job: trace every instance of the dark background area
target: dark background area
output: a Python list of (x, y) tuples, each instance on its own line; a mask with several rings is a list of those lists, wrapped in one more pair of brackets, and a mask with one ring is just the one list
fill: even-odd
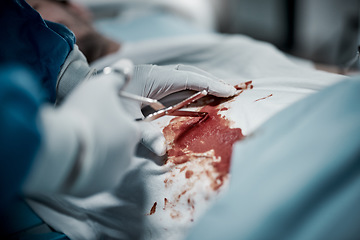
[[(285, 52), (320, 63), (341, 66), (345, 65), (350, 60), (356, 56), (358, 45), (360, 45), (360, 0), (222, 0), (221, 4), (217, 4), (217, 14), (218, 16), (217, 27), (220, 32), (229, 33), (240, 33), (248, 35), (256, 39), (267, 41), (272, 43)], [(359, 62), (356, 67), (359, 68)]]

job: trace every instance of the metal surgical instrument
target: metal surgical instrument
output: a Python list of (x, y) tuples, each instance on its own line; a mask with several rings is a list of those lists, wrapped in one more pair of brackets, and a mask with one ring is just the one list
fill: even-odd
[(124, 89), (131, 80), (133, 76), (134, 66), (132, 62), (128, 59), (124, 59), (119, 61), (114, 65), (110, 67), (106, 67), (96, 73), (101, 74), (108, 74), (113, 73), (120, 74), (124, 76), (125, 82), (119, 92), (119, 96), (129, 99), (141, 102), (144, 104), (149, 106), (156, 111), (143, 118), (136, 119), (136, 121), (152, 121), (166, 115), (174, 116), (193, 117), (199, 117), (204, 118), (209, 114), (206, 112), (200, 112), (192, 111), (180, 110), (188, 105), (193, 102), (207, 95), (209, 91), (203, 90), (196, 93), (182, 101), (169, 107), (167, 107), (157, 100), (137, 95), (124, 91)]
[(161, 109), (143, 118), (135, 119), (138, 121), (152, 121), (166, 115), (172, 116), (197, 117), (205, 118), (208, 114), (207, 112), (199, 112), (193, 111), (179, 110), (185, 107), (191, 103), (207, 95), (209, 93), (205, 90), (204, 90), (193, 94), (193, 95), (178, 103), (169, 107)]

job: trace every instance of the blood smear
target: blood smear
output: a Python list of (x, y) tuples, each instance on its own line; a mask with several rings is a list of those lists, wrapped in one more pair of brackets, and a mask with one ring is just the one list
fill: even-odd
[(193, 171), (189, 170), (187, 170), (185, 174), (186, 179), (187, 178), (189, 178), (193, 175)]
[(273, 96), (273, 94), (271, 94), (265, 97), (261, 98), (260, 98), (254, 101), (255, 102), (262, 100), (264, 100), (268, 98)]
[(252, 81), (248, 81), (234, 86), (237, 90), (240, 90), (253, 89), (254, 85), (253, 87)]
[[(207, 96), (191, 104), (192, 107), (200, 107), (199, 111), (208, 113), (208, 118), (175, 117), (170, 122), (163, 130), (168, 146), (168, 158), (166, 164), (173, 164), (164, 181), (164, 186), (174, 192), (168, 198), (164, 198), (164, 205), (163, 210), (169, 211), (171, 219), (179, 219), (188, 216), (180, 214), (186, 206), (190, 213), (189, 222), (194, 221), (195, 211), (195, 199), (200, 201), (207, 201), (227, 182), (230, 168), (232, 149), (234, 143), (244, 137), (240, 128), (230, 128), (232, 122), (221, 115), (221, 112), (229, 110), (223, 103), (232, 101), (245, 90), (253, 89), (252, 80), (235, 86), (239, 90), (237, 94), (230, 98), (219, 98), (211, 96)], [(211, 189), (203, 188), (206, 184)], [(197, 188), (201, 184), (201, 191)], [(212, 191), (208, 194), (208, 190)]]
[[(176, 164), (183, 164), (191, 159), (186, 155), (190, 152), (194, 153), (204, 153), (213, 150), (215, 157), (220, 161), (214, 161), (213, 166), (219, 174), (219, 178), (222, 178), (222, 175), (228, 174), (229, 170), (233, 144), (244, 137), (240, 128), (230, 128), (230, 121), (219, 114), (219, 111), (227, 109), (223, 108), (218, 109), (218, 105), (224, 101), (224, 99), (212, 97), (211, 105), (207, 105), (200, 109), (201, 112), (208, 112), (208, 118), (202, 122), (199, 118), (189, 118), (177, 117), (173, 119), (168, 126), (164, 128), (163, 132), (166, 138), (172, 142), (171, 148), (168, 152), (168, 157), (175, 159), (172, 161)], [(190, 177), (190, 173), (186, 176)]]

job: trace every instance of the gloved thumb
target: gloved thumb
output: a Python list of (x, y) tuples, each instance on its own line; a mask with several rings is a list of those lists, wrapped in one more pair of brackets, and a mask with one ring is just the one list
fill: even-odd
[(165, 138), (160, 130), (154, 126), (150, 123), (146, 122), (140, 122), (140, 126), (142, 130), (142, 141), (141, 139), (142, 144), (155, 154), (159, 156), (161, 156), (165, 155), (166, 151), (166, 143)]
[(128, 59), (120, 59), (120, 60), (114, 63), (111, 67), (112, 70), (122, 74), (124, 78), (124, 82), (125, 81), (120, 90), (124, 89), (131, 79), (133, 75), (134, 69), (134, 65), (132, 61)]
[[(141, 137), (141, 143), (147, 148), (151, 151), (159, 156), (163, 156), (166, 152), (165, 138), (160, 130), (160, 129), (155, 126), (150, 122), (144, 122), (140, 121), (139, 120), (138, 125), (140, 127)], [(141, 111), (141, 103), (128, 99), (123, 99), (125, 109), (129, 112), (134, 119), (142, 118), (144, 117)]]

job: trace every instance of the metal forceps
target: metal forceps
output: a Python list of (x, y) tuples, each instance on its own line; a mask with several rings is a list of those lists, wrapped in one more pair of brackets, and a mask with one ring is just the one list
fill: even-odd
[(121, 91), (119, 94), (123, 97), (142, 102), (148, 105), (153, 108), (155, 112), (143, 118), (136, 119), (136, 121), (145, 121), (147, 122), (152, 121), (166, 115), (172, 116), (195, 117), (205, 118), (209, 114), (206, 112), (198, 112), (194, 111), (180, 110), (188, 105), (193, 102), (207, 95), (209, 93), (205, 90), (198, 92), (189, 97), (182, 101), (169, 107), (166, 107), (161, 103), (155, 99), (147, 98), (140, 96)]

